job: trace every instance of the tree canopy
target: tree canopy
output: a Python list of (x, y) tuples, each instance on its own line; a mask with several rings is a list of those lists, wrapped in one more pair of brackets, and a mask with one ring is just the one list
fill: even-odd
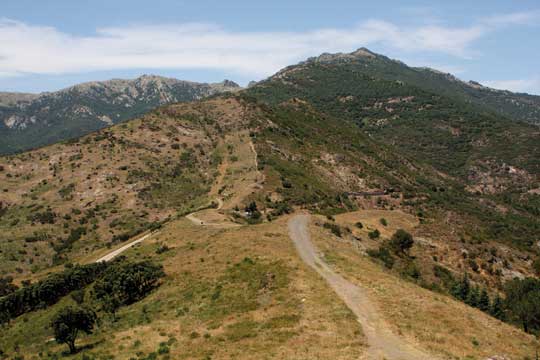
[(413, 238), (411, 234), (402, 229), (398, 229), (393, 235), (390, 241), (390, 246), (394, 249), (396, 253), (407, 254), (410, 249), (413, 246), (414, 242)]
[(75, 353), (76, 351), (75, 341), (80, 331), (90, 334), (92, 331), (97, 318), (95, 312), (87, 308), (69, 307), (64, 307), (52, 318), (50, 325), (53, 328), (55, 339), (58, 343), (68, 345), (70, 353)]

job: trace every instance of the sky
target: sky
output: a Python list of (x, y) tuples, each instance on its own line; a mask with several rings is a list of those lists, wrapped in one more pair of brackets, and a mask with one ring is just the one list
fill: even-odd
[(153, 74), (200, 82), (218, 82), (228, 78), (245, 86), (249, 81), (264, 79), (284, 67), (325, 52), (350, 52), (362, 46), (414, 66), (426, 66), (451, 73), (464, 80), (474, 80), (491, 87), (540, 95), (540, 0), (412, 1), (388, 0), (366, 1), (356, 0), (346, 1), (288, 0), (258, 1), (237, 0), (220, 1), (144, 0), (2, 0), (0, 11), (0, 91), (35, 92), (58, 90), (77, 83), (115, 78), (134, 78), (143, 74)]

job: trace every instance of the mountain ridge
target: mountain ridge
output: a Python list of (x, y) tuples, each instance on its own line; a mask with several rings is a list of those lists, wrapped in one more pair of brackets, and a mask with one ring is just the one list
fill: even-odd
[(26, 150), (83, 135), (89, 132), (139, 116), (159, 106), (172, 103), (196, 100), (219, 93), (239, 90), (239, 86), (230, 80), (209, 84), (180, 80), (153, 75), (145, 75), (131, 80), (115, 79), (98, 82), (88, 82), (75, 85), (58, 91), (36, 94), (0, 93), (0, 153), (9, 153)]
[(540, 96), (526, 93), (519, 93), (487, 87), (474, 80), (465, 81), (450, 73), (427, 67), (411, 67), (401, 61), (371, 51), (363, 47), (349, 53), (325, 53), (286, 67), (264, 81), (282, 77), (291, 70), (315, 64), (351, 64), (356, 63), (364, 65), (368, 69), (388, 80), (402, 81), (428, 91), (434, 91), (478, 105), (482, 106), (489, 110), (518, 121), (522, 121), (536, 125), (540, 125)]

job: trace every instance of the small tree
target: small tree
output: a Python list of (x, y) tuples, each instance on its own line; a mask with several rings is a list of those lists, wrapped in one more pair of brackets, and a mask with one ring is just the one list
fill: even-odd
[(245, 207), (245, 212), (253, 219), (260, 219), (261, 215), (261, 213), (258, 209), (256, 202), (252, 201), (250, 204)]
[(468, 295), (465, 300), (466, 303), (470, 306), (474, 307), (478, 307), (479, 303), (479, 296), (480, 296), (479, 292), (478, 287), (474, 286), (475, 287), (472, 287), (468, 294)]
[(396, 253), (407, 254), (412, 247), (414, 243), (413, 238), (411, 234), (402, 229), (398, 229), (393, 235), (389, 243)]
[(462, 301), (466, 300), (469, 294), (470, 290), (470, 283), (467, 272), (466, 274), (465, 272), (461, 281), (455, 283), (451, 290), (451, 294), (456, 298)]
[(58, 343), (68, 345), (70, 353), (75, 354), (76, 350), (75, 342), (80, 330), (90, 335), (92, 331), (96, 320), (96, 314), (92, 310), (85, 308), (65, 307), (56, 314), (51, 321), (50, 326), (53, 328), (55, 339)]
[(490, 301), (489, 296), (487, 292), (486, 288), (483, 288), (480, 294), (478, 301), (478, 308), (483, 311), (485, 312), (489, 312), (490, 308)]
[(498, 295), (497, 295), (493, 301), (491, 305), (489, 313), (490, 313), (490, 315), (504, 322), (505, 318), (504, 306), (502, 298)]

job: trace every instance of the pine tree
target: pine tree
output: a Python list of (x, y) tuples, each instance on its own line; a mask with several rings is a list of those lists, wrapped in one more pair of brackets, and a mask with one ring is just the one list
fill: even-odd
[(465, 273), (461, 281), (455, 283), (451, 290), (451, 294), (456, 298), (462, 301), (464, 301), (468, 298), (470, 290), (470, 284), (467, 273)]
[(505, 315), (503, 307), (503, 301), (502, 299), (498, 294), (493, 301), (491, 305), (489, 313), (490, 313), (490, 315), (500, 320), (504, 320), (505, 319)]
[(488, 312), (490, 309), (490, 299), (487, 292), (486, 288), (483, 288), (481, 292), (480, 296), (478, 300), (478, 308), (482, 311), (484, 312)]
[(474, 307), (478, 307), (479, 301), (479, 291), (477, 287), (475, 286), (471, 288), (465, 301), (468, 305)]

